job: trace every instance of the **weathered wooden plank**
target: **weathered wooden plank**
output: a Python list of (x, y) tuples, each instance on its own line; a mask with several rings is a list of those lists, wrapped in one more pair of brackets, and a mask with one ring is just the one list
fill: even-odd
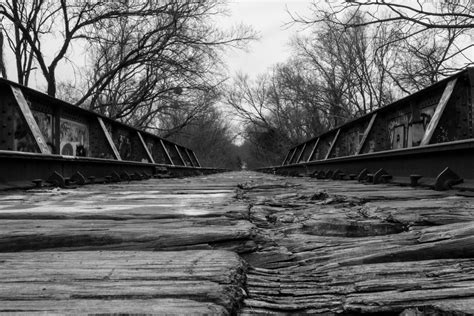
[(33, 315), (38, 314), (43, 315), (48, 314), (73, 315), (94, 314), (147, 315), (231, 315), (223, 306), (206, 302), (201, 302), (185, 299), (175, 299), (165, 298), (163, 299), (129, 299), (125, 300), (121, 299), (75, 299), (64, 301), (52, 300), (23, 300), (3, 302), (5, 305), (0, 306), (0, 312), (10, 314), (24, 314)]
[[(254, 205), (249, 210), (249, 220), (258, 227), (258, 252), (243, 255), (251, 266), (247, 276), (248, 297), (244, 299), (243, 315), (273, 313), (357, 313), (361, 312), (382, 313), (399, 313), (408, 308), (430, 306), (446, 303), (444, 312), (450, 312), (454, 310), (448, 302), (459, 300), (468, 302), (473, 298), (474, 278), (474, 245), (472, 235), (471, 202), (469, 198), (454, 197), (423, 189), (385, 185), (362, 184), (352, 181), (324, 181), (303, 178), (267, 179), (260, 178), (245, 184), (240, 195)], [(470, 311), (465, 305), (455, 312), (463, 313)]]
[(365, 204), (363, 210), (368, 217), (383, 219), (390, 219), (402, 223), (414, 225), (442, 225), (459, 222), (474, 221), (474, 205), (471, 198), (455, 197), (450, 197), (443, 199), (430, 199), (391, 201), (375, 201)]
[(15, 251), (60, 248), (71, 248), (80, 247), (84, 249), (142, 249), (157, 250), (171, 247), (196, 245), (201, 248), (201, 244), (205, 244), (235, 240), (249, 240), (254, 225), (246, 221), (233, 221), (224, 218), (206, 219), (197, 219), (191, 220), (174, 219), (164, 220), (128, 220), (122, 221), (100, 220), (1, 220), (0, 225), (0, 251)]
[(74, 313), (132, 313), (145, 312), (170, 313), (175, 315), (185, 313), (210, 313), (229, 314), (234, 310), (242, 295), (241, 289), (244, 280), (245, 264), (235, 253), (223, 251), (140, 252), (136, 251), (90, 252), (39, 252), (3, 253), (0, 262), (0, 311)]
[(394, 312), (400, 312), (409, 307), (429, 305), (444, 299), (453, 299), (474, 296), (474, 286), (472, 282), (471, 283), (462, 287), (458, 286), (454, 286), (451, 288), (431, 290), (396, 291), (386, 291), (377, 293), (357, 294), (351, 295), (348, 297), (344, 307), (349, 312), (356, 312), (354, 311), (365, 313), (385, 312), (389, 311)]
[[(333, 181), (304, 178), (288, 178), (245, 172), (198, 177), (194, 179), (166, 179), (83, 187), (76, 190), (46, 190), (0, 195), (0, 245), (18, 248), (38, 246), (42, 252), (0, 253), (0, 284), (7, 284), (10, 288), (0, 288), (0, 298), (16, 293), (17, 298), (28, 297), (24, 305), (33, 308), (38, 301), (31, 296), (44, 291), (45, 307), (62, 300), (77, 310), (87, 310), (87, 303), (101, 311), (100, 306), (110, 301), (117, 302), (116, 306), (124, 306), (127, 301), (139, 311), (163, 303), (163, 313), (186, 313), (195, 307), (197, 313), (233, 313), (237, 301), (244, 299), (241, 314), (276, 313), (315, 313), (400, 312), (413, 307), (430, 308), (451, 312), (454, 302), (470, 302), (474, 296), (474, 247), (471, 199), (417, 188), (364, 184), (353, 181)], [(250, 266), (246, 276), (246, 296), (235, 284), (241, 284), (246, 264), (229, 273), (226, 258), (213, 255), (216, 248), (238, 251)], [(95, 254), (95, 259), (64, 257), (56, 262), (53, 252), (43, 252), (48, 249), (75, 251), (67, 253)], [(156, 260), (153, 255), (162, 255), (148, 250), (176, 249), (179, 256), (172, 260)], [(187, 249), (208, 249), (193, 267), (195, 258)], [(134, 256), (122, 249), (145, 250)], [(10, 260), (10, 255), (25, 255), (24, 260)], [(9, 306), (18, 307), (18, 301), (9, 300)], [(64, 293), (76, 293), (74, 297), (63, 298)], [(174, 305), (182, 301), (184, 310)], [(200, 292), (210, 296), (201, 300)], [(108, 250), (103, 252), (87, 251), (92, 249)], [(110, 259), (108, 254), (116, 254), (115, 260)], [(82, 288), (82, 281), (91, 286)], [(469, 311), (467, 307), (456, 312)], [(29, 289), (23, 285), (32, 283)]]

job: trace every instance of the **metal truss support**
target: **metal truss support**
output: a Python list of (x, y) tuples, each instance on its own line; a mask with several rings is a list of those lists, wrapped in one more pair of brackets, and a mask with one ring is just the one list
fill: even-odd
[(97, 119), (104, 135), (105, 135), (107, 142), (113, 153), (116, 160), (122, 160), (120, 154), (115, 145), (110, 134), (109, 133), (101, 117), (97, 117)]

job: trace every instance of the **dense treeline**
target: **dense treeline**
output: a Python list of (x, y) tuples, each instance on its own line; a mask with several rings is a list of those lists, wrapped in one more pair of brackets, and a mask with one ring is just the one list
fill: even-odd
[(225, 92), (226, 101), (242, 121), (246, 150), (253, 153), (248, 163), (250, 167), (281, 163), (289, 147), (329, 129), (425, 87), (458, 70), (472, 64), (473, 42), (473, 5), (469, 0), (459, 1), (446, 0), (437, 2), (422, 1), (409, 5), (402, 1), (375, 1), (337, 1), (333, 3), (313, 1), (312, 14), (308, 16), (292, 15), (295, 26), (309, 28), (309, 34), (296, 37), (292, 43), (293, 55), (288, 61), (275, 66), (267, 73), (254, 80), (238, 74)]
[[(422, 88), (472, 63), (473, 7), (469, 0), (420, 1), (409, 6), (402, 1), (313, 1), (309, 16), (288, 12), (294, 27), (307, 30), (292, 40), (292, 57), (254, 79), (240, 73), (229, 81), (223, 60), (227, 47), (242, 48), (257, 35), (245, 25), (222, 31), (213, 24), (213, 18), (225, 12), (225, 0), (195, 1), (190, 0), (161, 2), (144, 0), (111, 1), (83, 1), (5, 0), (0, 3), (0, 73), (5, 77), (7, 68), (16, 70), (13, 79), (30, 86), (32, 75), (42, 76), (48, 94), (177, 141), (195, 150), (203, 164), (236, 169), (245, 166), (249, 168), (280, 163), (288, 147)], [(74, 81), (57, 78), (57, 68), (68, 63), (77, 73)], [(72, 55), (81, 47), (87, 61), (84, 66), (77, 66)], [(5, 54), (13, 56), (13, 64), (5, 66)]]

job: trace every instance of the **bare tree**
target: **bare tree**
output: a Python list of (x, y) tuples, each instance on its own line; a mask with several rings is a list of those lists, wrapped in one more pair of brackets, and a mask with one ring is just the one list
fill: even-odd
[[(470, 29), (474, 28), (474, 7), (471, 0), (453, 0), (431, 1), (421, 0), (414, 2), (406, 3), (406, 1), (371, 0), (367, 1), (363, 0), (347, 0), (343, 1), (335, 1), (330, 6), (323, 9), (317, 2), (313, 2), (313, 9), (314, 17), (304, 17), (292, 14), (294, 21), (313, 24), (329, 18), (337, 21), (341, 13), (352, 12), (356, 15), (362, 12), (367, 13), (370, 18), (362, 21), (357, 19), (348, 21), (341, 21), (341, 25), (351, 27), (367, 26), (367, 25), (399, 21), (417, 25), (423, 28), (421, 30), (432, 29)], [(385, 9), (391, 13), (388, 17), (382, 9)]]
[[(383, 45), (394, 37), (394, 31), (383, 26), (346, 29), (328, 20), (317, 25), (310, 36), (297, 38), (294, 43), (296, 54), (313, 74), (312, 81), (318, 86), (319, 98), (317, 107), (324, 112), (326, 117), (329, 121), (326, 126), (333, 127), (349, 119), (366, 113), (393, 101), (394, 91), (390, 87), (392, 83), (389, 73), (396, 63), (399, 54), (392, 49), (394, 45)], [(360, 15), (358, 19), (364, 19)]]
[[(64, 0), (55, 2), (40, 0), (29, 1), (23, 0), (6, 0), (0, 6), (0, 15), (11, 24), (14, 31), (14, 38), (10, 42), (17, 58), (17, 65), (18, 79), (20, 83), (27, 84), (27, 79), (31, 70), (33, 56), (47, 83), (47, 94), (54, 96), (56, 92), (56, 70), (59, 63), (64, 59), (73, 41), (87, 37), (87, 28), (105, 19), (113, 19), (125, 15), (136, 15), (147, 11), (148, 7), (142, 4), (135, 6), (133, 10), (127, 11), (119, 4), (112, 5), (104, 2), (76, 2), (70, 5)], [(47, 61), (47, 56), (42, 46), (46, 36), (51, 35), (53, 27), (56, 34), (60, 34), (62, 40), (50, 61)]]
[[(225, 115), (217, 109), (216, 99), (203, 111), (196, 115), (191, 122), (170, 136), (170, 139), (178, 142), (188, 147), (193, 149), (196, 154), (199, 158), (201, 165), (206, 166), (218, 167), (230, 169), (240, 169), (241, 165), (241, 161), (239, 158), (238, 148), (234, 143), (235, 136), (230, 125), (228, 120), (225, 119)], [(178, 118), (176, 123), (172, 123), (168, 120), (172, 125), (176, 125), (183, 120)]]
[[(168, 29), (176, 29), (187, 23), (194, 23), (198, 20), (188, 20), (190, 16), (200, 16), (202, 20), (214, 13), (220, 0), (204, 1), (194, 1), (190, 0), (180, 1), (158, 2), (146, 0), (133, 0), (116, 2), (102, 1), (77, 1), (69, 4), (66, 0), (61, 0), (57, 2), (42, 0), (27, 1), (23, 0), (5, 0), (0, 5), (0, 16), (9, 23), (15, 34), (11, 41), (17, 60), (17, 66), (19, 72), (19, 79), (27, 77), (32, 67), (32, 56), (34, 56), (34, 62), (40, 69), (47, 83), (47, 94), (54, 96), (56, 92), (56, 70), (59, 63), (67, 60), (72, 43), (86, 40), (90, 42), (100, 37), (94, 30), (103, 28), (110, 29), (125, 19), (136, 20), (150, 20), (155, 21), (147, 29), (141, 38), (136, 41), (140, 47), (128, 52), (128, 57), (119, 66), (130, 63), (130, 58), (143, 55), (143, 50), (152, 50), (150, 39), (155, 39), (161, 36), (168, 37), (169, 32), (162, 32)], [(53, 35), (58, 43), (57, 49), (50, 58), (42, 44)], [(202, 39), (201, 44), (221, 44), (239, 41), (233, 38), (223, 37), (220, 41), (208, 42), (208, 37)], [(199, 42), (199, 37), (191, 37), (187, 43), (191, 44)], [(103, 80), (91, 88), (99, 87), (104, 85)], [(200, 25), (195, 24), (197, 32), (201, 30)], [(159, 44), (155, 50), (162, 48)], [(104, 80), (108, 81), (109, 75)]]
[[(373, 3), (370, 5), (378, 4), (386, 7), (395, 15), (391, 18), (379, 19), (379, 22), (384, 22), (393, 19), (407, 21), (421, 26), (427, 29), (433, 28), (438, 29), (469, 29), (474, 28), (474, 7), (471, 1), (467, 0), (446, 0), (435, 3), (431, 1), (418, 1), (416, 5), (411, 6), (401, 3), (392, 3), (383, 0), (379, 0), (378, 3)], [(361, 1), (353, 1), (352, 4), (357, 5), (361, 5)], [(378, 22), (375, 20), (370, 20), (369, 23)]]
[[(416, 2), (376, 0), (365, 1), (359, 0), (350, 0), (344, 1), (340, 0), (322, 5), (314, 0), (312, 15), (305, 17), (293, 14), (293, 22), (309, 25), (315, 25), (329, 21), (334, 24), (339, 25), (345, 29), (358, 28), (377, 25), (390, 25), (399, 29), (399, 34), (384, 45), (390, 45), (398, 41), (402, 47), (408, 44), (415, 44), (422, 39), (436, 39), (437, 53), (437, 61), (433, 68), (438, 70), (437, 76), (443, 76), (458, 71), (462, 68), (473, 64), (472, 54), (474, 47), (472, 39), (473, 35), (472, 30), (474, 26), (474, 6), (471, 0), (451, 0), (433, 1), (421, 0)], [(423, 52), (425, 61), (428, 56)], [(416, 46), (415, 50), (419, 51), (420, 47)], [(365, 19), (359, 19), (362, 14)]]
[(278, 162), (289, 145), (295, 144), (355, 117), (366, 113), (393, 101), (397, 91), (392, 90), (393, 80), (390, 76), (400, 57), (394, 43), (390, 43), (398, 34), (395, 29), (380, 25), (347, 29), (328, 20), (318, 25), (309, 36), (296, 38), (294, 42), (295, 55), (285, 63), (275, 66), (271, 73), (262, 76), (253, 82), (243, 75), (236, 78), (226, 95), (226, 101), (245, 124), (244, 135), (254, 155), (261, 160), (266, 156), (271, 157), (270, 163)]
[(202, 118), (208, 111), (212, 111), (219, 97), (216, 91), (204, 91), (200, 94), (196, 93), (196, 91), (193, 91), (186, 96), (180, 95), (175, 99), (169, 98), (171, 99), (162, 100), (154, 106), (153, 112), (148, 111), (149, 114), (146, 117), (146, 121), (142, 127), (157, 132), (163, 137), (167, 138), (179, 133), (183, 129), (187, 126)]
[(306, 138), (390, 103), (395, 99), (424, 87), (470, 63), (469, 56), (464, 56), (473, 47), (472, 40), (466, 41), (472, 28), (472, 4), (466, 0), (458, 1), (442, 1), (437, 7), (431, 2), (422, 0), (409, 5), (397, 1), (369, 0), (368, 1), (314, 1), (312, 16), (306, 17), (293, 15), (293, 20), (311, 28), (312, 33), (308, 36), (296, 38), (294, 42), (295, 54), (276, 72), (268, 74), (253, 84), (241, 76), (227, 95), (227, 102), (246, 123), (245, 134), (256, 161), (267, 155), (277, 157), (273, 152), (284, 142), (287, 148), (302, 138)]
[(225, 101), (233, 110), (237, 117), (246, 122), (263, 127), (271, 125), (267, 118), (268, 102), (267, 104), (268, 81), (268, 76), (260, 76), (255, 82), (251, 82), (248, 76), (243, 74), (238, 74), (232, 83), (227, 88), (225, 92)]
[(268, 101), (272, 108), (270, 121), (280, 130), (293, 142), (298, 142), (310, 136), (320, 133), (324, 128), (326, 112), (319, 107), (320, 99), (320, 92), (319, 87), (312, 74), (307, 68), (307, 66), (301, 59), (293, 58), (284, 63), (274, 66), (269, 79)]
[[(397, 67), (393, 67), (390, 71), (389, 74), (397, 86), (405, 93), (412, 93), (434, 83), (468, 65), (472, 63), (465, 58), (457, 58), (464, 53), (458, 49), (457, 43), (463, 35), (466, 30), (450, 29), (443, 30), (431, 30), (424, 32), (424, 36), (414, 36), (409, 39), (395, 43), (395, 48), (398, 53)], [(458, 62), (463, 59), (465, 63)]]
[(280, 161), (289, 144), (295, 144), (322, 131), (325, 124), (325, 113), (318, 108), (319, 92), (318, 87), (311, 79), (305, 65), (295, 58), (283, 64), (276, 65), (270, 73), (260, 76), (255, 80), (251, 80), (245, 75), (237, 76), (224, 93), (226, 103), (241, 122), (242, 135), (246, 143), (247, 158), (253, 162), (249, 164), (254, 167), (261, 164), (274, 164)]
[(4, 31), (2, 26), (0, 22), (0, 74), (3, 78), (7, 78), (6, 68), (4, 58), (4, 37), (3, 33)]
[[(245, 26), (224, 31), (217, 28), (212, 24), (212, 17), (223, 12), (225, 2), (221, 0), (199, 1), (189, 0), (160, 2), (145, 0), (132, 0), (116, 2), (94, 1), (82, 1), (71, 3), (62, 0), (57, 2), (42, 0), (7, 0), (0, 3), (0, 16), (6, 23), (10, 31), (9, 44), (16, 57), (17, 74), (19, 83), (27, 85), (31, 72), (38, 68), (46, 79), (48, 95), (56, 96), (60, 87), (59, 95), (80, 106), (97, 111), (112, 118), (169, 136), (178, 131), (210, 106), (205, 103), (214, 98), (216, 87), (223, 81), (225, 72), (222, 66), (221, 53), (227, 47), (243, 47), (250, 40), (255, 38), (254, 32)], [(69, 53), (74, 43), (86, 48), (90, 63), (86, 64), (84, 80), (71, 84), (56, 82), (56, 70), (60, 62), (69, 62)], [(57, 47), (51, 54), (51, 47), (46, 48), (45, 43), (52, 40)], [(167, 124), (169, 119), (175, 124)]]
[[(114, 24), (105, 21), (97, 24), (90, 36), (90, 57), (91, 63), (87, 78), (88, 83), (83, 96), (75, 103), (103, 113), (108, 116), (138, 126), (159, 131), (165, 136), (176, 132), (206, 108), (206, 102), (214, 97), (216, 87), (222, 82), (224, 73), (220, 53), (227, 46), (241, 47), (254, 37), (253, 32), (247, 28), (225, 32), (217, 29), (211, 24), (211, 17), (220, 12), (220, 1), (180, 1), (168, 3), (168, 8), (159, 15), (146, 18), (137, 18), (126, 16), (116, 19)], [(176, 123), (172, 126), (163, 122), (167, 119), (172, 119)], [(181, 118), (178, 123), (175, 118)]]

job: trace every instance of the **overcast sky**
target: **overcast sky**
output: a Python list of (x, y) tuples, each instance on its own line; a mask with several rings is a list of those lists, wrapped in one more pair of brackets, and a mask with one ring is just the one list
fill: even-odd
[(239, 50), (230, 51), (226, 56), (227, 63), (231, 74), (239, 72), (248, 73), (251, 77), (264, 72), (270, 67), (276, 63), (284, 61), (289, 56), (290, 50), (288, 43), (291, 38), (299, 28), (284, 25), (291, 21), (288, 11), (303, 14), (308, 10), (311, 0), (228, 0), (228, 7), (230, 16), (226, 17), (219, 21), (223, 26), (242, 23), (253, 27), (256, 32), (260, 35), (260, 40), (250, 45), (247, 52)]

